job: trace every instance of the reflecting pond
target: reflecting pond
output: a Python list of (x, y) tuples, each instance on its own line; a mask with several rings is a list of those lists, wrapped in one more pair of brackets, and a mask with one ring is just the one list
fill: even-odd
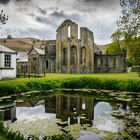
[(88, 90), (90, 91), (59, 91), (48, 93), (41, 93), (27, 94), (20, 96), (10, 96), (0, 98), (0, 119), (4, 120), (9, 127), (13, 131), (19, 131), (26, 136), (31, 135), (40, 137), (41, 136), (49, 136), (61, 134), (68, 133), (78, 140), (97, 140), (106, 135), (105, 133), (106, 131), (117, 132), (124, 128), (124, 123), (122, 119), (119, 119), (112, 114), (113, 111), (120, 111), (129, 113), (131, 115), (139, 114), (140, 100), (140, 95), (137, 93), (125, 93), (113, 92), (109, 91), (104, 93), (103, 91), (97, 91), (97, 92)]

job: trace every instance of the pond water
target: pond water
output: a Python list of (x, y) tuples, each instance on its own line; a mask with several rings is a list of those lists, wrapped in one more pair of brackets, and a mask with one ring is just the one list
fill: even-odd
[(97, 140), (101, 137), (105, 135), (105, 131), (117, 132), (123, 129), (124, 125), (123, 120), (117, 118), (112, 116), (112, 112), (118, 110), (125, 112), (129, 112), (129, 114), (133, 115), (139, 113), (140, 101), (140, 95), (137, 93), (129, 93), (109, 92), (105, 93), (100, 91), (101, 92), (95, 92), (91, 91), (86, 92), (76, 91), (56, 91), (58, 92), (48, 94), (44, 93), (38, 94), (40, 93), (34, 94), (21, 96), (1, 97), (0, 100), (0, 119), (4, 120), (9, 126), (13, 131), (19, 131), (26, 136), (31, 135), (40, 137), (45, 135), (50, 136), (59, 134), (68, 133), (78, 140)]

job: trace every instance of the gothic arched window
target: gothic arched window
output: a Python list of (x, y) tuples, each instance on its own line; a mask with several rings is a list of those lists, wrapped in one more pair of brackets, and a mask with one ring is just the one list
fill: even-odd
[(113, 58), (113, 67), (116, 67), (116, 58)]
[(71, 28), (69, 24), (68, 29), (68, 36), (70, 39), (71, 35)]
[(84, 47), (82, 48), (81, 49), (81, 64), (84, 65), (85, 65), (86, 61), (86, 48)]
[(48, 60), (46, 60), (46, 67), (48, 70)]
[(76, 65), (77, 63), (77, 50), (75, 46), (72, 46), (71, 51), (71, 63), (72, 65)]
[(63, 49), (62, 56), (63, 54), (62, 59), (63, 65), (67, 65), (67, 50), (68, 49), (64, 48)]

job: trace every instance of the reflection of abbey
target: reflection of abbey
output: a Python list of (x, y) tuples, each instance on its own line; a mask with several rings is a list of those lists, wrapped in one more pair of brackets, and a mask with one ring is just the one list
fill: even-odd
[(104, 72), (124, 72), (125, 70), (125, 53), (113, 55), (102, 54), (102, 52), (100, 51), (95, 50), (94, 39), (93, 32), (89, 30), (89, 29), (85, 27), (81, 27), (80, 30), (80, 35), (78, 38), (78, 25), (74, 22), (70, 20), (66, 20), (57, 28), (56, 40), (50, 40), (46, 41), (45, 49), (38, 49), (34, 47), (28, 52), (28, 61), (24, 61), (25, 59), (24, 58), (18, 61), (18, 71), (23, 72), (28, 70), (31, 73), (43, 73), (47, 72), (60, 73), (85, 73)]
[[(122, 109), (127, 110), (127, 106), (129, 106), (129, 109), (133, 112), (137, 111), (136, 108), (131, 107), (131, 104), (127, 105), (127, 102), (125, 101), (118, 102), (116, 98), (115, 101), (111, 96), (110, 99), (107, 95), (107, 97), (104, 96), (102, 100), (97, 97), (86, 97), (76, 96), (58, 95), (56, 96), (49, 96), (42, 100), (40, 100), (37, 98), (33, 100), (33, 99), (24, 100), (22, 101), (16, 102), (12, 99), (9, 103), (10, 96), (8, 99), (4, 99), (5, 102), (0, 103), (0, 119), (6, 121), (10, 120), (13, 122), (17, 120), (18, 121), (27, 120), (25, 119), (30, 119), (30, 116), (34, 118), (32, 119), (36, 118), (32, 116), (34, 116), (39, 113), (40, 116), (45, 113), (49, 116), (49, 114), (54, 114), (56, 115), (56, 119), (60, 119), (62, 121), (57, 122), (58, 125), (63, 127), (74, 124), (88, 124), (88, 126), (94, 126), (93, 121), (95, 121), (97, 125), (96, 118), (99, 114), (99, 109), (97, 112), (98, 106), (98, 105), (102, 105), (101, 106), (100, 110), (105, 111), (105, 110), (109, 111), (111, 106), (112, 110), (115, 110)], [(104, 105), (108, 103), (110, 107), (108, 108)], [(42, 107), (38, 110), (34, 109), (39, 106)], [(25, 117), (29, 116), (28, 117), (28, 118)]]

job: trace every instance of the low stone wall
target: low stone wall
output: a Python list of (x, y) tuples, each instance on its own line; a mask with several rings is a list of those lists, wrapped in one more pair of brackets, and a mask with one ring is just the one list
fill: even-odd
[(130, 72), (140, 72), (140, 66), (135, 66), (130, 68)]

